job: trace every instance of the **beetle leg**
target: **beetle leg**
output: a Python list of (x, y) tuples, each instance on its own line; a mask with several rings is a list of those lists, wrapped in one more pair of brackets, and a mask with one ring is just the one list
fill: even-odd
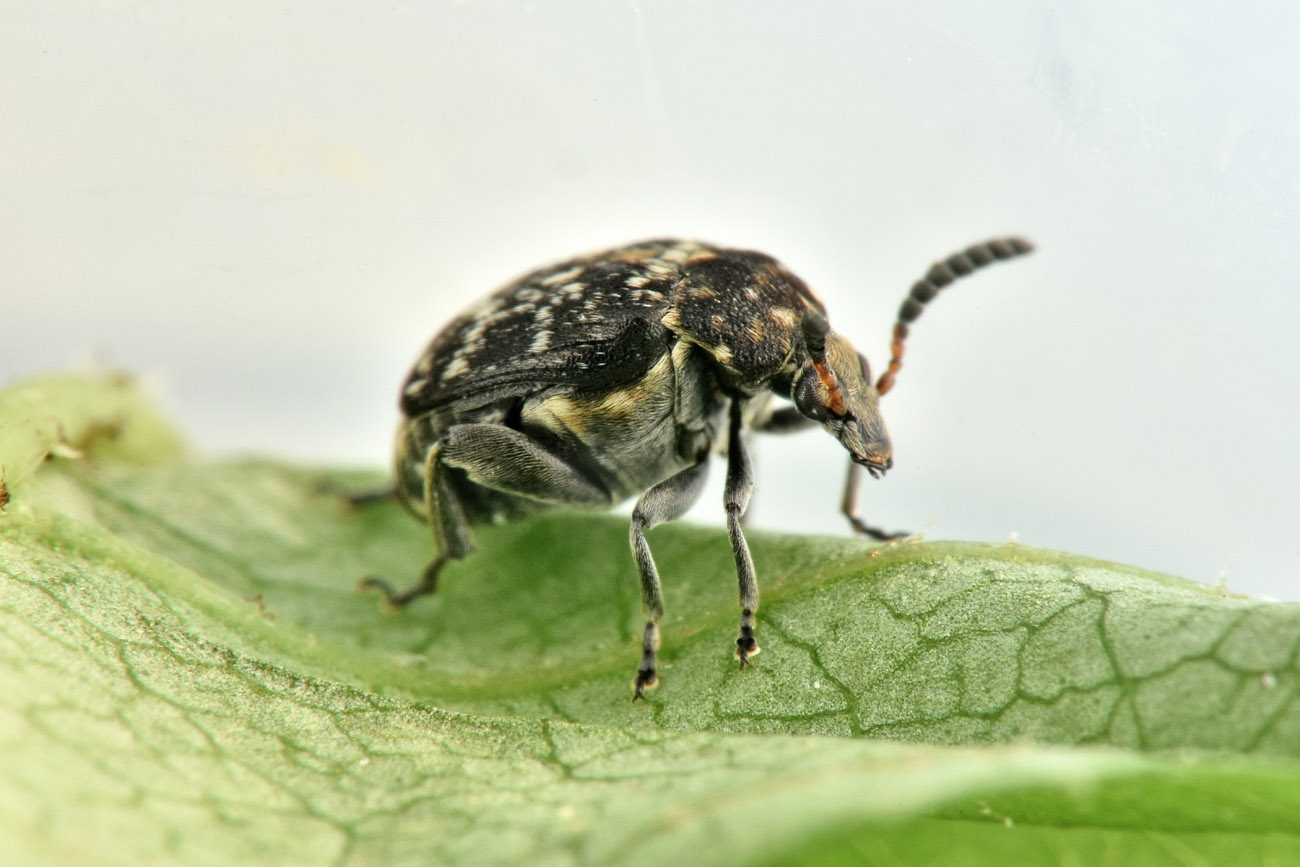
[(447, 562), (467, 557), (475, 549), (462, 505), (447, 473), (450, 468), (462, 470), (471, 483), (541, 502), (607, 507), (612, 499), (607, 491), (525, 433), (501, 425), (485, 424), (452, 425), (430, 451), (425, 464), (425, 499), (437, 554), (424, 569), (418, 582), (399, 592), (381, 578), (365, 578), (360, 586), (385, 591), (388, 605), (400, 608), (413, 600), (436, 590), (439, 574)]
[(400, 609), (415, 599), (436, 592), (438, 581), (438, 576), (442, 568), (450, 558), (440, 554), (427, 563), (419, 578), (415, 583), (400, 591), (395, 588), (386, 580), (377, 576), (368, 576), (360, 580), (357, 588), (362, 591), (376, 589), (382, 592), (385, 596), (383, 604), (390, 609)]
[(797, 432), (816, 426), (816, 422), (801, 413), (796, 407), (788, 406), (774, 411), (751, 429), (759, 432), (780, 434)]
[(630, 526), (630, 542), (640, 578), (643, 612), (647, 622), (643, 636), (643, 652), (636, 677), (634, 699), (642, 698), (646, 689), (657, 683), (656, 654), (659, 644), (658, 624), (663, 614), (662, 590), (657, 568), (645, 537), (645, 531), (657, 525), (675, 520), (683, 515), (698, 500), (707, 477), (708, 461), (707, 453), (701, 461), (661, 482), (644, 493), (635, 504)]
[(349, 505), (358, 508), (368, 506), (375, 503), (396, 499), (397, 489), (395, 482), (385, 485), (343, 493), (343, 497)]
[(435, 540), (436, 555), (428, 563), (415, 583), (399, 591), (383, 578), (372, 576), (362, 579), (358, 589), (378, 589), (386, 595), (385, 605), (398, 610), (419, 597), (436, 592), (440, 571), (450, 560), (463, 558), (475, 550), (463, 509), (448, 480), (443, 459), (444, 441), (438, 441), (430, 450), (425, 460), (423, 500), (427, 507), (429, 525)]
[(470, 481), (481, 486), (544, 503), (580, 506), (608, 506), (613, 503), (609, 492), (581, 472), (578, 468), (525, 433), (503, 425), (489, 424), (463, 424), (450, 427), (441, 440), (443, 464), (465, 471)]
[(736, 654), (742, 668), (748, 663), (748, 659), (758, 653), (760, 649), (754, 637), (755, 617), (758, 606), (758, 588), (753, 562), (742, 529), (741, 520), (748, 506), (753, 488), (753, 468), (742, 438), (743, 413), (741, 401), (733, 399), (731, 406), (728, 451), (728, 467), (724, 498), (728, 529), (737, 571), (741, 614)]
[(861, 466), (850, 460), (848, 473), (841, 502), (841, 512), (848, 520), (855, 533), (868, 536), (879, 541), (888, 541), (905, 537), (910, 534), (903, 532), (887, 532), (866, 524), (860, 517), (858, 509), (858, 491), (862, 473)]

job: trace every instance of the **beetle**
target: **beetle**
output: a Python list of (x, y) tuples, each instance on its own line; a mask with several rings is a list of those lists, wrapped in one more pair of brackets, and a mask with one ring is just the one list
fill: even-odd
[[(857, 493), (863, 469), (878, 478), (892, 466), (892, 446), (877, 401), (894, 386), (910, 325), (942, 287), (979, 268), (1032, 251), (1029, 241), (1010, 236), (977, 244), (936, 263), (905, 297), (893, 328), (890, 363), (873, 385), (868, 361), (828, 324), (825, 306), (802, 280), (767, 254), (678, 239), (654, 239), (575, 258), (523, 275), (462, 313), (433, 338), (404, 381), (395, 457), (396, 495), (403, 505), (431, 528), (437, 550), (414, 585), (399, 591), (380, 578), (363, 579), (363, 587), (380, 589), (396, 609), (436, 590), (443, 567), (474, 552), (470, 525), (557, 507), (608, 507), (638, 495), (628, 529), (645, 621), (633, 699), (655, 685), (663, 601), (660, 578), (645, 532), (681, 516), (699, 499), (713, 452), (726, 453), (725, 516), (737, 573), (741, 614), (734, 652), (743, 669), (760, 649), (755, 637), (759, 587), (741, 523), (753, 488), (753, 471), (743, 435), (748, 430), (783, 432), (820, 424), (851, 457), (841, 508), (856, 532), (883, 541), (901, 536), (867, 525), (858, 514)], [(772, 396), (789, 402), (774, 408)]]

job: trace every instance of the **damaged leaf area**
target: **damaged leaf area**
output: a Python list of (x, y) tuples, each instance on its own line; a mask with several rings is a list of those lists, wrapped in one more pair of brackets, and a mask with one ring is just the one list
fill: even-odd
[(629, 700), (641, 624), (624, 518), (570, 513), (478, 530), (479, 554), (447, 568), (439, 594), (392, 615), (354, 588), (365, 574), (410, 581), (431, 553), (428, 533), (391, 503), (354, 507), (341, 495), (383, 482), (383, 474), (317, 471), (269, 462), (196, 463), (127, 379), (53, 378), (0, 392), (0, 462), (9, 498), (0, 525), (0, 864), (666, 864), (951, 864), (1102, 862), (1191, 864), (1300, 861), (1300, 714), (1295, 697), (1300, 606), (1248, 599), (1109, 563), (1019, 546), (916, 542), (882, 548), (852, 540), (749, 534), (764, 593), (758, 635), (764, 653), (742, 672), (733, 661), (735, 572), (723, 530), (668, 525), (650, 534), (667, 592), (660, 686), (642, 703)]

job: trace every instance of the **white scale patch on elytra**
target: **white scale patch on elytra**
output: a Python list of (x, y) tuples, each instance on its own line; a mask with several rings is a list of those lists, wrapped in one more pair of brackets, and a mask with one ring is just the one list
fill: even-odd
[(515, 293), (515, 298), (524, 305), (533, 305), (547, 297), (547, 293), (535, 286), (524, 286)]
[(680, 272), (681, 267), (689, 261), (715, 256), (698, 242), (690, 241), (684, 241), (668, 246), (660, 255), (646, 263), (646, 269), (651, 277), (661, 279), (676, 275)]
[(469, 370), (469, 366), (467, 355), (473, 353), (465, 351), (469, 349), (468, 345), (458, 350), (450, 359), (443, 372), (443, 379), (453, 379), (463, 374)]
[(537, 306), (535, 302), (528, 301), (524, 301), (511, 307), (495, 318), (494, 324), (510, 319), (518, 317), (535, 310)]
[(656, 307), (663, 303), (664, 299), (663, 294), (655, 291), (642, 289), (636, 289), (628, 295), (629, 302), (639, 306), (650, 308)]
[(529, 353), (535, 353), (542, 352), (549, 348), (552, 335), (551, 324), (553, 317), (553, 310), (551, 306), (541, 306), (536, 309), (533, 321), (533, 327), (536, 333), (529, 347)]
[(558, 271), (548, 275), (540, 280), (541, 285), (547, 287), (553, 287), (568, 282), (586, 270), (586, 266), (580, 264), (561, 271)]
[(516, 300), (517, 296), (491, 298), (487, 303), (480, 304), (469, 313), (468, 329), (460, 336), (460, 344), (450, 356), (442, 372), (442, 379), (453, 379), (462, 375), (471, 370), (471, 360), (485, 348), (484, 334), (496, 325), (532, 308), (532, 304), (518, 304), (506, 310), (506, 305), (509, 301)]

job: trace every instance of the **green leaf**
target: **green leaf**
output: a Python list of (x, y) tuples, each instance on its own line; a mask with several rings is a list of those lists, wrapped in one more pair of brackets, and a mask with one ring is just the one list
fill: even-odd
[(427, 532), (389, 503), (354, 509), (338, 493), (383, 481), (380, 473), (319, 472), (265, 462), (195, 463), (127, 381), (65, 378), (18, 386), (0, 394), (0, 462), (11, 499), (0, 526), (0, 864), (15, 864), (737, 863), (772, 864), (1294, 863), (1300, 856), (1300, 718), (1295, 693), (1300, 606), (1245, 599), (1121, 566), (1019, 546), (930, 543), (875, 547), (852, 540), (750, 534), (764, 596), (758, 634), (764, 652), (743, 672), (731, 657), (737, 620), (733, 567), (724, 531), (667, 526), (649, 535), (666, 584), (662, 684), (644, 703), (630, 701), (641, 622), (624, 518), (569, 513), (475, 531), (482, 552), (447, 569), (438, 595), (390, 615), (354, 588), (366, 573), (410, 581), (432, 551)]

